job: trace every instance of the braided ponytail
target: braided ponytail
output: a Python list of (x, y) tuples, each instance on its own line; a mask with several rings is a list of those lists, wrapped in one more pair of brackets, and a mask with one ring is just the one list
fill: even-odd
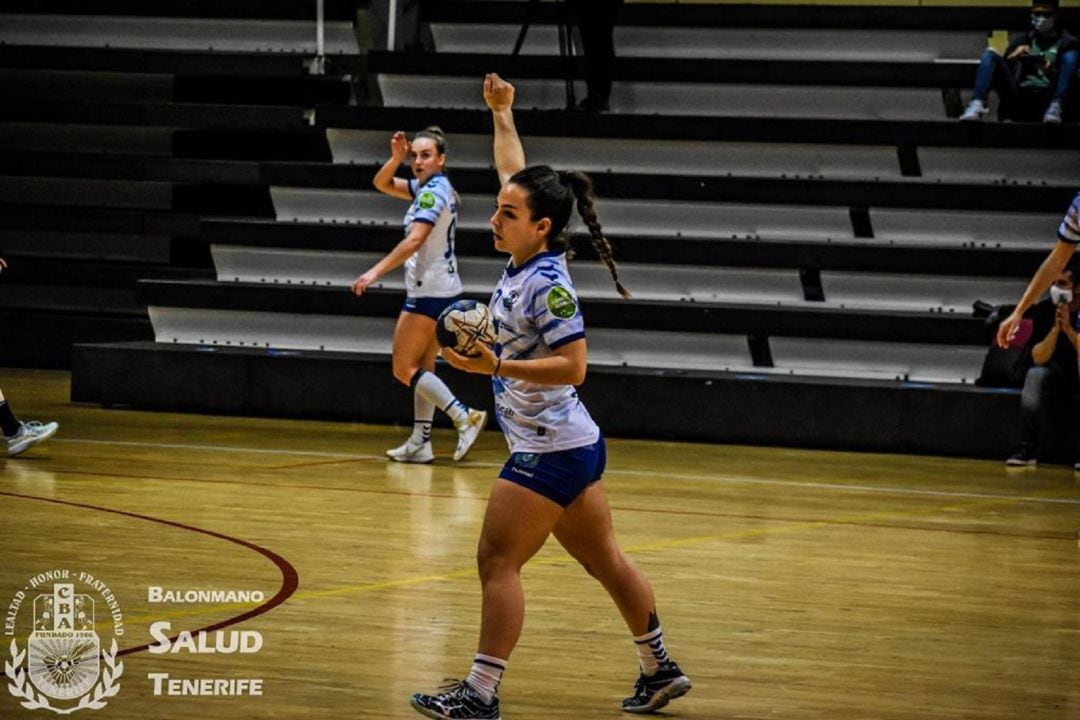
[(545, 217), (551, 220), (551, 228), (548, 238), (549, 245), (562, 246), (571, 258), (568, 237), (564, 232), (568, 225), (575, 204), (589, 231), (593, 245), (600, 259), (608, 268), (619, 294), (624, 298), (629, 298), (630, 294), (619, 280), (611, 245), (604, 235), (594, 206), (595, 200), (591, 179), (581, 172), (557, 172), (547, 165), (536, 165), (519, 170), (507, 182), (525, 189), (531, 220), (536, 221)]
[(576, 199), (577, 210), (589, 231), (592, 243), (601, 261), (607, 266), (617, 290), (622, 298), (627, 299), (631, 297), (630, 292), (619, 281), (617, 268), (614, 260), (612, 246), (604, 234), (595, 209), (595, 199), (591, 179), (583, 173), (577, 171), (559, 172), (559, 181), (568, 186)]

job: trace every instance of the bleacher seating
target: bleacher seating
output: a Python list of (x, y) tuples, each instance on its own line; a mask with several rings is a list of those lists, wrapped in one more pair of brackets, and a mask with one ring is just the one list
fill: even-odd
[[(394, 275), (359, 300), (347, 292), (350, 280), (399, 240), (403, 204), (372, 191), (370, 177), (385, 157), (389, 131), (439, 124), (449, 133), (451, 177), (463, 198), (457, 245), (468, 295), (486, 299), (502, 265), (485, 230), (497, 181), (490, 165), (490, 121), (480, 99), (479, 78), (487, 70), (505, 72), (519, 87), (518, 125), (532, 161), (588, 170), (596, 180), (600, 211), (634, 300), (618, 301), (605, 271), (583, 247), (574, 269), (590, 328), (590, 403), (609, 432), (725, 440), (987, 455), (999, 451), (1009, 427), (978, 433), (956, 428), (936, 438), (932, 423), (963, 412), (1010, 413), (1015, 395), (972, 387), (990, 335), (971, 303), (1013, 301), (1049, 246), (1062, 211), (1080, 183), (1080, 126), (957, 123), (952, 119), (989, 30), (1024, 20), (1026, 8), (778, 6), (628, 3), (620, 19), (613, 113), (567, 113), (551, 3), (541, 3), (520, 59), (507, 58), (526, 5), (521, 2), (424, 2), (437, 54), (375, 50), (362, 55), (351, 30), (352, 5), (330, 1), (325, 74), (311, 74), (314, 36), (310, 3), (240, 1), (143, 5), (115, 2), (11, 4), (0, 28), (0, 89), (20, 100), (0, 106), (0, 246), (14, 265), (1, 291), (23, 299), (2, 312), (26, 337), (43, 317), (64, 317), (72, 339), (105, 341), (74, 350), (73, 398), (109, 404), (400, 421), (408, 403), (389, 377), (389, 344), (402, 282)], [(71, 334), (72, 322), (121, 316), (132, 323), (130, 334)], [(354, 74), (376, 74), (384, 106), (355, 105)], [(721, 392), (728, 415), (710, 407), (691, 428), (679, 412)], [(454, 377), (474, 402), (488, 403), (481, 378)], [(641, 417), (629, 418), (606, 393), (641, 398)], [(53, 276), (74, 289), (49, 297), (49, 275), (68, 262), (79, 271)], [(4, 342), (0, 361), (32, 364), (37, 358), (13, 356)], [(288, 378), (305, 390), (273, 394)], [(97, 294), (80, 307), (77, 297), (89, 287)]]

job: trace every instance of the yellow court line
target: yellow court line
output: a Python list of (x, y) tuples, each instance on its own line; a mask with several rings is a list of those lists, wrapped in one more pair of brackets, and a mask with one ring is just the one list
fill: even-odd
[[(828, 518), (821, 520), (799, 522), (783, 521), (783, 525), (778, 525), (660, 541), (624, 548), (626, 554), (638, 554), (703, 544), (711, 542), (736, 540), (771, 535), (788, 534), (848, 523), (866, 522), (872, 520), (894, 519), (982, 506), (1000, 506), (1020, 504), (1015, 499), (997, 500), (982, 500), (942, 505), (936, 508), (902, 511), (866, 513)], [(476, 576), (477, 572), (475, 568), (457, 570), (442, 574), (396, 580), (378, 582), (296, 594), (295, 599), (314, 599), (339, 595), (358, 594), (399, 587), (404, 587), (432, 582), (438, 582)], [(577, 562), (567, 554), (560, 557), (529, 561), (527, 567), (552, 566)]]
[[(837, 516), (809, 521), (773, 520), (754, 518), (760, 522), (773, 523), (765, 526), (714, 534), (664, 540), (624, 548), (624, 552), (631, 555), (692, 546), (706, 543), (794, 533), (826, 527), (872, 521), (877, 521), (980, 507), (1018, 505), (1037, 498), (1054, 498), (1056, 493), (1052, 488), (1025, 496), (970, 497), (964, 501), (932, 507), (898, 511), (886, 511)], [(344, 586), (322, 590), (294, 593), (286, 602), (365, 593), (477, 577), (477, 568), (469, 567), (436, 574)], [(183, 609), (150, 615), (125, 616), (125, 624), (129, 627), (144, 623), (209, 615), (219, 612), (245, 611), (257, 607), (262, 603), (239, 603), (235, 604), (203, 606), (198, 609)], [(576, 562), (569, 554), (556, 557), (530, 561), (529, 567), (557, 566)], [(25, 635), (17, 639), (26, 641)], [(110, 623), (101, 627), (110, 628)]]
[[(885, 520), (985, 506), (1001, 506), (1021, 504), (1016, 499), (981, 499), (958, 503), (948, 504), (928, 509), (865, 513), (839, 516), (813, 521), (782, 521), (778, 524), (714, 534), (658, 541), (624, 548), (625, 553), (633, 555), (717, 542), (796, 533), (825, 527)], [(286, 602), (359, 594), (476, 577), (478, 573), (476, 568), (462, 568), (443, 573), (344, 586), (322, 590), (295, 593)], [(220, 611), (255, 608), (258, 603), (247, 603), (204, 607), (197, 610), (182, 610), (150, 616), (134, 616), (125, 618), (125, 624), (130, 626), (168, 619), (179, 619), (210, 614)], [(529, 561), (528, 567), (545, 567), (576, 563), (569, 554), (562, 556)]]

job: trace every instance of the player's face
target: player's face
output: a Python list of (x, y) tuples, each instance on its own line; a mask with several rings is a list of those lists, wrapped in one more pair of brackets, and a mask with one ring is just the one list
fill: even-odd
[(446, 160), (445, 154), (440, 154), (433, 139), (424, 137), (415, 140), (411, 143), (410, 152), (410, 162), (415, 178), (422, 183), (433, 175), (442, 171)]
[(496, 210), (490, 220), (493, 232), (495, 248), (512, 256), (515, 266), (519, 265), (547, 247), (547, 236), (551, 226), (550, 218), (543, 218), (533, 222), (527, 203), (527, 192), (516, 184), (511, 183), (504, 186), (498, 194)]

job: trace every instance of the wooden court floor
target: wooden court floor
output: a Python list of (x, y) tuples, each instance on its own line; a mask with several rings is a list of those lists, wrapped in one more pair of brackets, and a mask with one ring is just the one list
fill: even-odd
[[(96, 598), (95, 627), (104, 649), (114, 637), (124, 669), (105, 708), (75, 713), (91, 718), (412, 718), (408, 695), (467, 673), (477, 634), (479, 588), (472, 559), (488, 490), (506, 451), (498, 433), (484, 434), (467, 463), (452, 464), (450, 432), (437, 430), (434, 466), (405, 466), (383, 462), (381, 452), (402, 439), (400, 428), (111, 410), (70, 404), (67, 373), (0, 369), (0, 385), (21, 419), (60, 420), (60, 434), (16, 459), (0, 459), (0, 609), (6, 621), (0, 656), (29, 644), (34, 597), (52, 597), (62, 570), (81, 582), (89, 574), (107, 585), (121, 610), (119, 626), (99, 586), (75, 590)], [(999, 462), (611, 439), (606, 484), (621, 542), (654, 583), (670, 650), (694, 681), (694, 691), (665, 710), (667, 717), (725, 719), (1080, 718), (1080, 485), (1069, 468), (1050, 468), (1010, 475)], [(528, 619), (501, 691), (504, 719), (614, 718), (637, 673), (632, 643), (602, 590), (551, 541), (525, 570)], [(2, 680), (0, 718), (52, 717), (48, 709), (24, 710)], [(207, 650), (261, 647), (255, 652), (192, 652), (181, 631), (206, 629)], [(240, 694), (173, 694), (206, 687)], [(248, 694), (240, 680), (261, 682), (261, 695)], [(187, 595), (196, 591), (234, 592), (234, 596)]]

